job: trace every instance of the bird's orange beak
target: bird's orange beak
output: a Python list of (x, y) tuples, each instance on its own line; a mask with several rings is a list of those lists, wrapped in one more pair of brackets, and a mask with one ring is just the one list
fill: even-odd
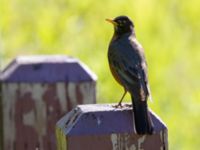
[(119, 25), (116, 23), (118, 22), (113, 21), (115, 20), (109, 19), (107, 19), (105, 20), (111, 23), (115, 26)]

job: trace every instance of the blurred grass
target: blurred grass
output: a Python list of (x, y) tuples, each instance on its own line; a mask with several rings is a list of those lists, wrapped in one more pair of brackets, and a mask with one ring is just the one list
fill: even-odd
[[(123, 93), (123, 89), (115, 82), (108, 69), (107, 56), (107, 48), (111, 37), (113, 33), (113, 27), (105, 22), (105, 18), (113, 17), (124, 14), (130, 16), (134, 21), (136, 28), (136, 34), (138, 39), (142, 44), (145, 50), (149, 68), (149, 78), (154, 102), (149, 104), (151, 108), (162, 118), (167, 125), (169, 130), (169, 149), (176, 150), (194, 150), (199, 149), (200, 142), (199, 138), (200, 132), (200, 81), (199, 77), (200, 73), (199, 65), (200, 67), (200, 20), (200, 1), (194, 0), (187, 1), (175, 0), (151, 0), (147, 1), (143, 0), (108, 0), (106, 1), (80, 0), (0, 0), (0, 65), (1, 69), (17, 55), (32, 54), (65, 54), (77, 57), (87, 64), (98, 76), (98, 103), (104, 103), (117, 102)], [(129, 101), (130, 97), (126, 96), (126, 101)]]

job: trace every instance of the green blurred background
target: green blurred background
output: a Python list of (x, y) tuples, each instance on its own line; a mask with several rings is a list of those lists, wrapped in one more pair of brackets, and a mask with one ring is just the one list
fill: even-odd
[[(18, 55), (47, 54), (64, 54), (76, 57), (80, 59), (90, 67), (98, 76), (98, 103), (105, 103), (118, 102), (123, 93), (123, 89), (116, 83), (111, 74), (108, 67), (107, 56), (107, 50), (110, 39), (113, 33), (113, 26), (105, 22), (105, 18), (112, 18), (119, 15), (127, 15), (134, 20), (137, 37), (145, 49), (146, 56), (149, 68), (149, 79), (153, 97), (153, 103), (149, 103), (150, 107), (158, 114), (167, 125), (169, 130), (169, 150), (195, 150), (199, 149), (200, 143), (200, 100), (200, 81), (199, 77), (200, 71), (200, 41), (200, 0), (194, 0), (187, 1), (181, 0), (147, 0), (101, 0), (97, 1), (91, 0), (0, 0), (0, 66), (2, 70), (12, 59)], [(126, 101), (130, 102), (130, 96), (125, 96)]]

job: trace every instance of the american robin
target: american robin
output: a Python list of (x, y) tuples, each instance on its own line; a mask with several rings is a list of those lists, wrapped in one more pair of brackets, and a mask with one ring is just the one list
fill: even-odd
[(139, 134), (153, 134), (153, 125), (151, 117), (148, 110), (147, 100), (150, 93), (148, 82), (147, 73), (147, 66), (144, 54), (144, 50), (136, 38), (134, 30), (134, 25), (132, 21), (126, 16), (119, 16), (114, 19), (105, 19), (114, 25), (114, 34), (109, 45), (108, 52), (108, 56), (109, 66), (112, 74), (118, 83), (124, 87), (124, 93), (118, 105), (120, 106), (123, 99), (127, 92), (129, 92), (131, 96), (133, 108), (136, 132)]

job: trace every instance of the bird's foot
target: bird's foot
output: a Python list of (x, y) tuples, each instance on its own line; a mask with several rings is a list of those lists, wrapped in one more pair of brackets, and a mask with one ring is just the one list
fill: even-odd
[(124, 106), (120, 103), (117, 103), (119, 104), (112, 106), (115, 108), (122, 108)]
[(132, 107), (132, 104), (124, 104), (125, 107)]

